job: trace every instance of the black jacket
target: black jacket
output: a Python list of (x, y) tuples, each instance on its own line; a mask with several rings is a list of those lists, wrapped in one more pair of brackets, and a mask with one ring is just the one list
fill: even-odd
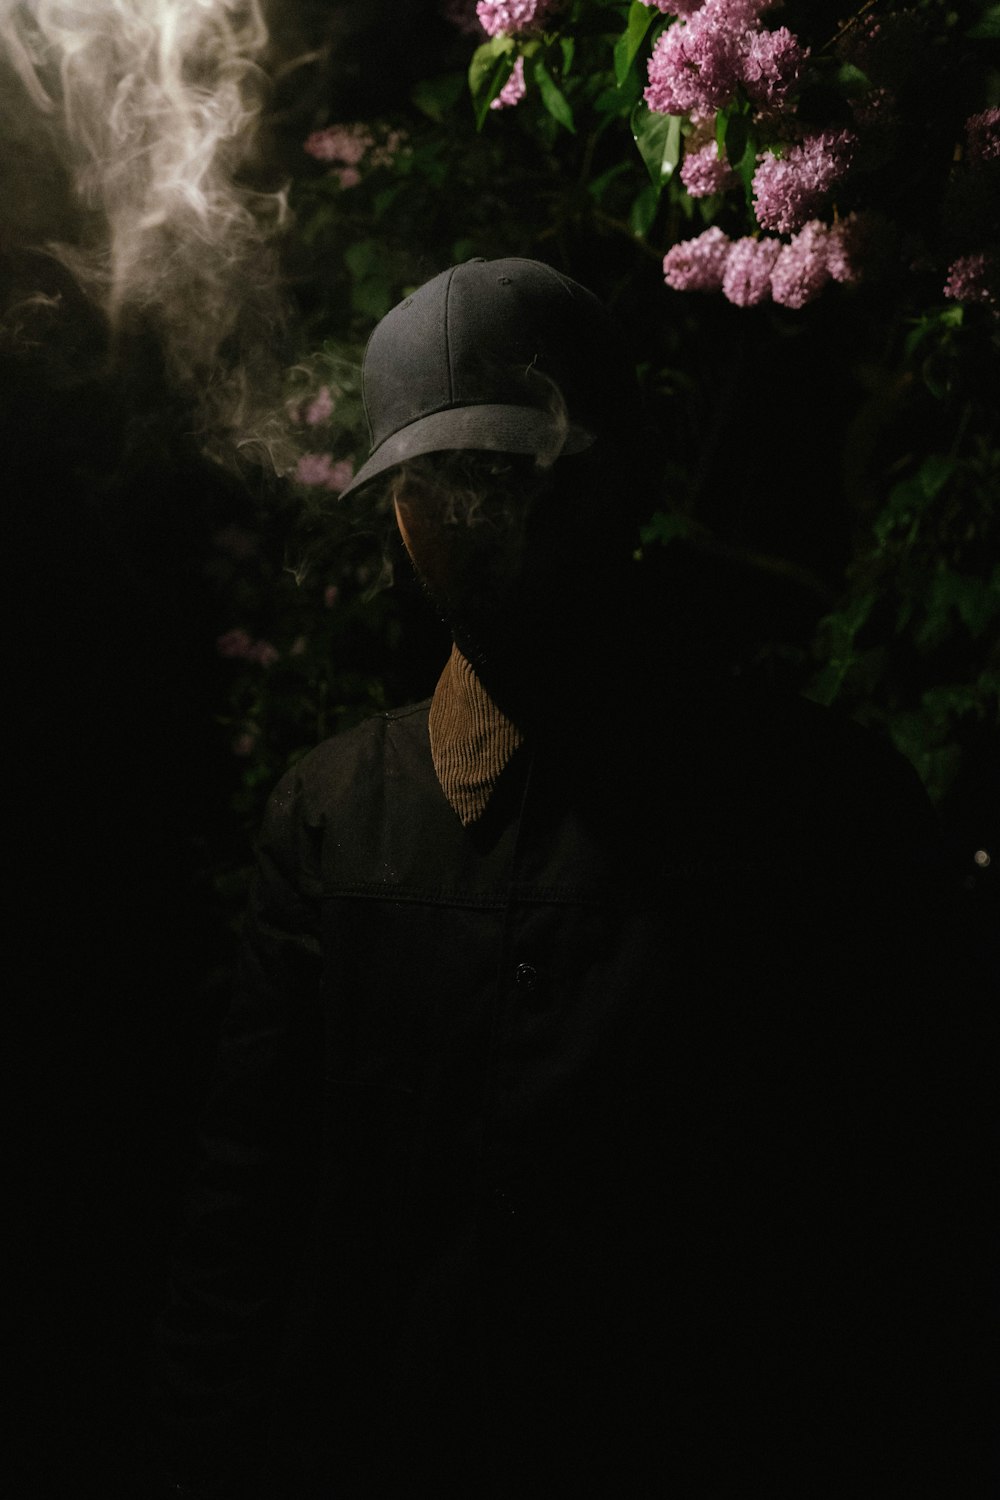
[(968, 1453), (977, 1316), (962, 1283), (978, 1090), (933, 817), (910, 766), (858, 728), (801, 700), (764, 702), (727, 690), (704, 702), (692, 691), (634, 711), (617, 702), (570, 702), (546, 738), (517, 752), (482, 823), (464, 830), (432, 772), (425, 704), (374, 719), (310, 752), (276, 787), (265, 819), (238, 988), (223, 1036), (201, 1167), (158, 1340), (154, 1405), (167, 1445), (192, 1473), (270, 1460), (267, 1494), (359, 1496), (604, 1496), (829, 1493), (901, 1494), (936, 1466), (953, 1483)]

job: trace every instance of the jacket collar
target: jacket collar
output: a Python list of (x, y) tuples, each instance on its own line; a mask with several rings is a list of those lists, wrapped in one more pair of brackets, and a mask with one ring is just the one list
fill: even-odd
[(438, 682), (430, 706), (428, 725), (433, 766), (446, 797), (465, 826), (475, 823), (484, 814), (499, 777), (522, 742), (522, 733), (496, 704), (465, 657), (455, 645)]

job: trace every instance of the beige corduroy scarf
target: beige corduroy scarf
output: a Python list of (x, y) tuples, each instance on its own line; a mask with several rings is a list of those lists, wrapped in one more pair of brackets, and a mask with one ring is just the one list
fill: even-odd
[(432, 698), (429, 714), (429, 732), (432, 761), (444, 793), (465, 827), (477, 821), (484, 813), (500, 775), (523, 740), (521, 732), (496, 705), (465, 657), (454, 646)]

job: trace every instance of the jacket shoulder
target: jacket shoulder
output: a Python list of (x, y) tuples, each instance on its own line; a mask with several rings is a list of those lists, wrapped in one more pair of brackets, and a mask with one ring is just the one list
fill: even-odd
[(308, 751), (285, 772), (269, 796), (268, 819), (293, 813), (309, 822), (324, 821), (326, 813), (356, 791), (358, 784), (374, 773), (381, 775), (388, 754), (418, 748), (427, 742), (427, 723), (430, 699), (371, 716), (352, 727), (335, 734)]

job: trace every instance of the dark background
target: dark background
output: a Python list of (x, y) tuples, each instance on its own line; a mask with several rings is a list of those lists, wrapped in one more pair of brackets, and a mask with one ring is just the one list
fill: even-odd
[[(172, 1226), (188, 1171), (232, 954), (233, 933), (210, 876), (213, 853), (233, 840), (231, 801), (240, 770), (215, 722), (228, 679), (213, 642), (232, 623), (202, 564), (218, 527), (270, 503), (266, 476), (241, 482), (201, 457), (152, 343), (126, 342), (108, 362), (102, 322), (59, 268), (34, 252), (24, 219), (0, 244), (6, 299), (30, 285), (61, 293), (69, 310), (52, 347), (3, 349), (0, 364), (8, 600), (6, 731), (11, 950), (7, 990), (15, 1037), (10, 1095), (18, 1175), (10, 1216), (17, 1264), (10, 1288), (18, 1325), (11, 1368), (25, 1401), (18, 1413), (21, 1492), (41, 1497), (77, 1493), (135, 1494), (131, 1473), (145, 1340), (162, 1288)], [(836, 479), (819, 459), (847, 418), (850, 397), (832, 382), (837, 363), (818, 356), (837, 337), (836, 316), (815, 319), (809, 336), (774, 348), (760, 323), (720, 304), (696, 377), (720, 392), (716, 428), (703, 435), (709, 493), (739, 497), (713, 519), (732, 539), (775, 548), (832, 581), (850, 553), (850, 528), (837, 509)], [(322, 76), (333, 118), (376, 116), (428, 72), (452, 34), (427, 3), (286, 5), (272, 19), (279, 51), (289, 54), (329, 46), (331, 63)], [(802, 636), (823, 605), (793, 579), (755, 576), (718, 562), (718, 613), (723, 632), (751, 619), (762, 634)], [(446, 642), (405, 581), (394, 592), (404, 643), (386, 669), (400, 698), (420, 697), (432, 688)], [(994, 747), (984, 738), (949, 806), (945, 832), (956, 866), (997, 822)], [(747, 370), (785, 399), (780, 455), (764, 444), (753, 454), (725, 442), (725, 403), (739, 403)], [(279, 174), (320, 101), (291, 88), (276, 100), (275, 173)], [(986, 948), (992, 927), (987, 886), (968, 891), (969, 940)]]

